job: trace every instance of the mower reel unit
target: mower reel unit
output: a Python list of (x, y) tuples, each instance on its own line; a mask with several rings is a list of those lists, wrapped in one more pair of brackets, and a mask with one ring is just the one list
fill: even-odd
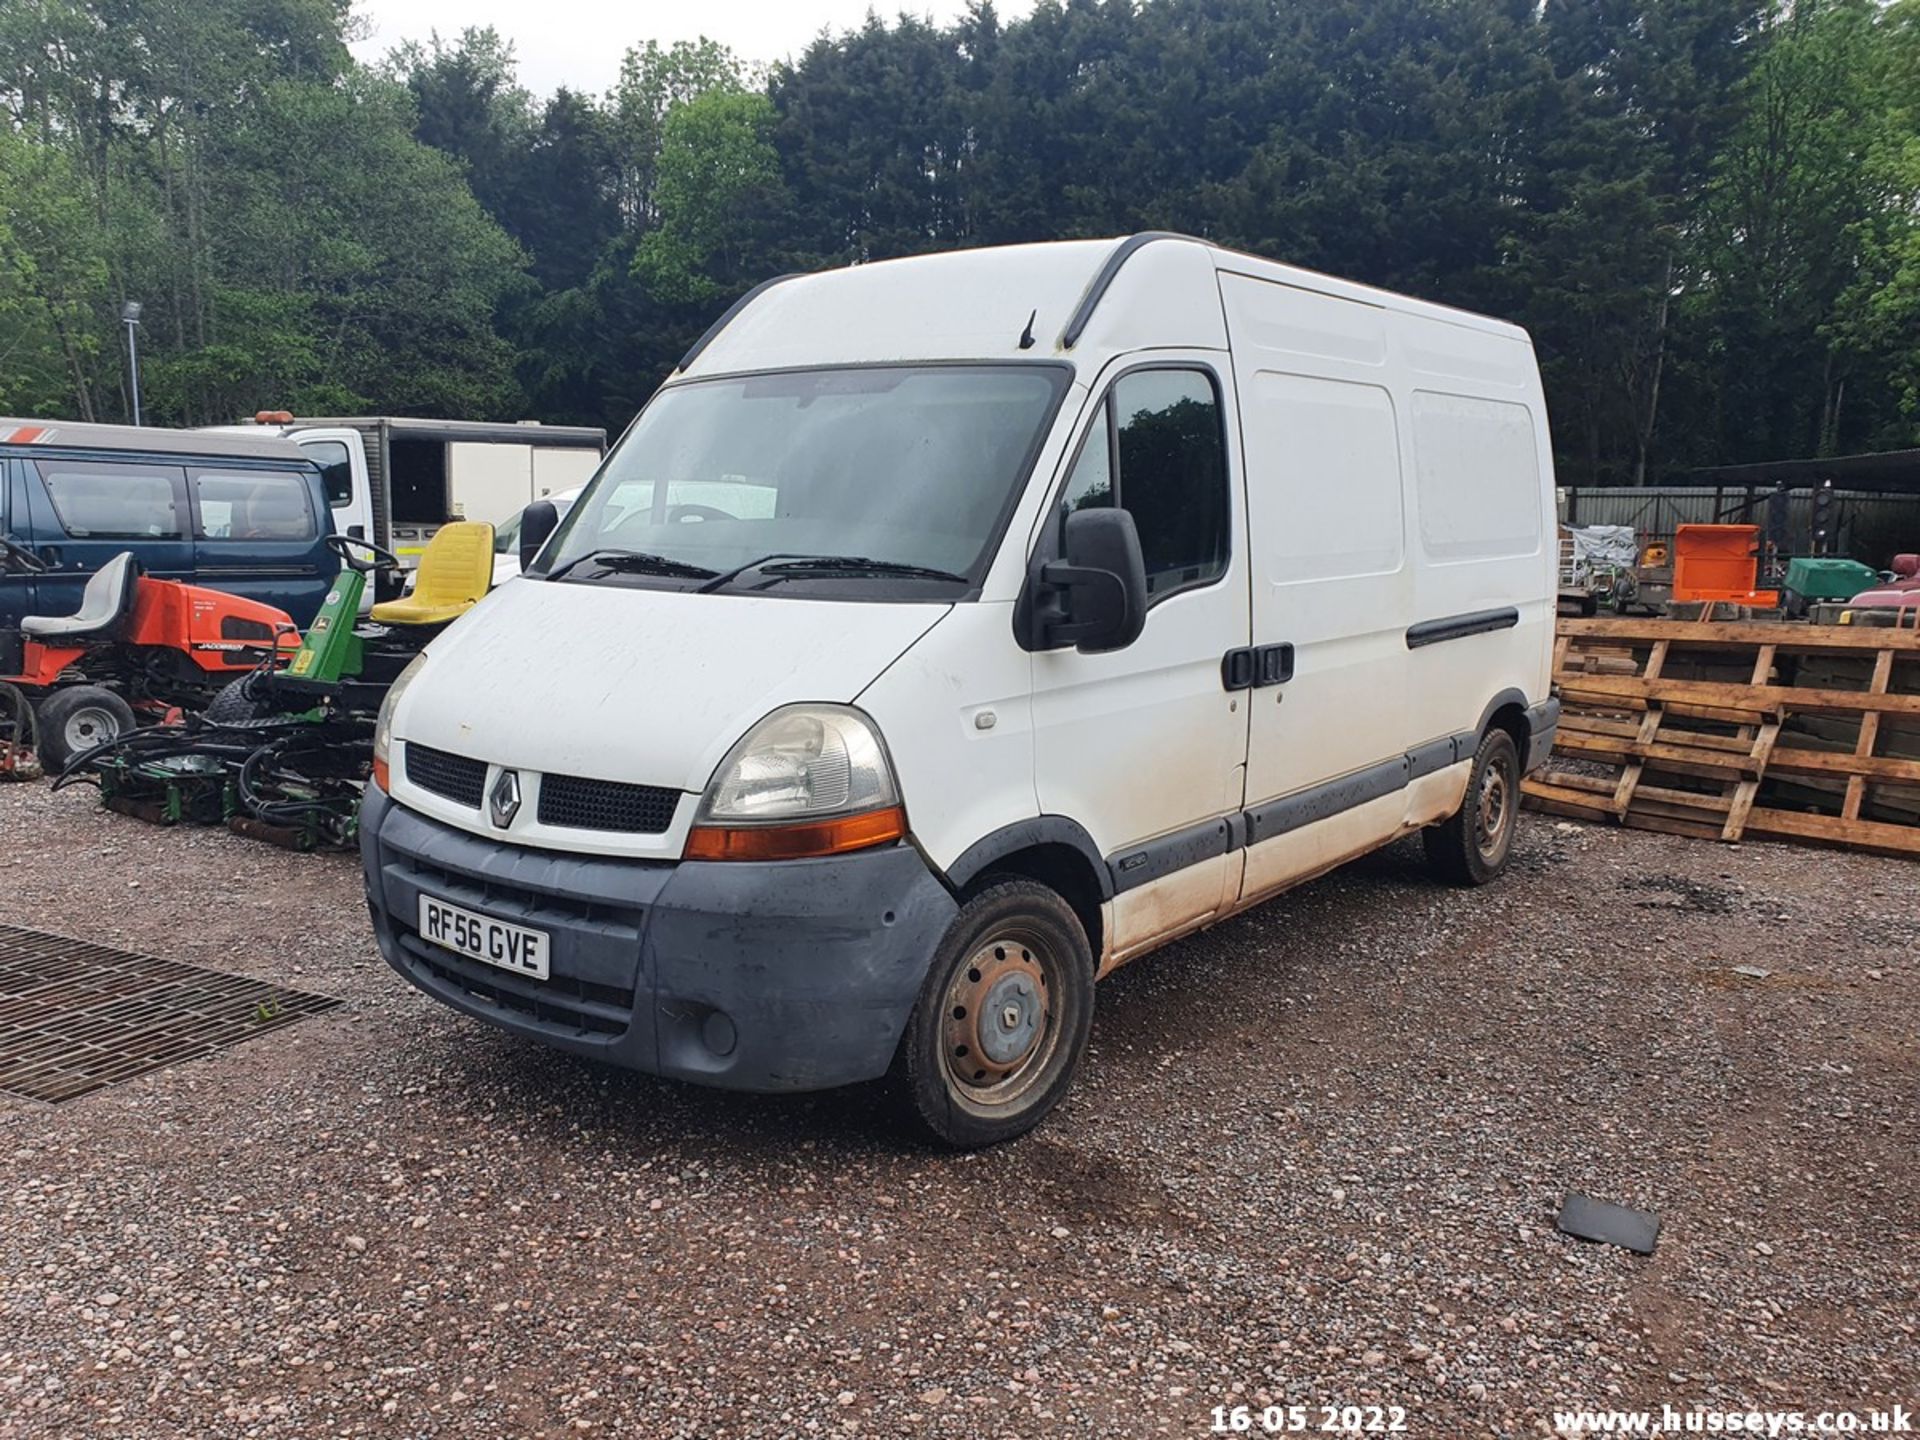
[[(420, 586), (442, 594), (465, 577), (455, 601), (426, 606), (417, 597), (375, 605), (366, 623), (357, 623), (365, 588), (379, 572), (401, 572), (400, 558), (369, 542), (337, 535), (327, 540), (344, 565), (302, 643), (283, 667), (263, 666), (230, 682), (202, 712), (82, 756), (77, 769), (99, 784), (106, 806), (160, 823), (224, 823), (235, 831), (296, 849), (349, 848), (356, 843), (358, 806), (372, 765), (372, 741), (380, 707), (391, 684), (436, 634), (484, 595), (491, 578), (492, 525), (461, 522), (443, 527), (420, 560)], [(56, 785), (81, 777), (71, 768)]]

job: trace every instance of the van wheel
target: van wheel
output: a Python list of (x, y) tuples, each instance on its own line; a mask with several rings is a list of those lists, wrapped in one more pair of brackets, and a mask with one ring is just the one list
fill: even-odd
[(1509, 858), (1520, 806), (1520, 768), (1518, 752), (1509, 732), (1495, 727), (1486, 734), (1478, 748), (1461, 808), (1446, 821), (1423, 830), (1422, 839), (1428, 864), (1441, 879), (1453, 884), (1475, 886), (1488, 883), (1503, 873)]
[(945, 1145), (966, 1150), (1011, 1139), (1033, 1128), (1065, 1094), (1087, 1042), (1094, 1009), (1094, 966), (1087, 935), (1071, 907), (1048, 887), (1023, 879), (997, 880), (965, 902), (940, 943), (907, 1026), (894, 1067), (893, 1082), (920, 1123)]
[(135, 714), (124, 698), (107, 688), (91, 685), (75, 685), (57, 689), (40, 703), (36, 712), (40, 761), (44, 770), (53, 775), (64, 771), (74, 757), (132, 731), (136, 726)]

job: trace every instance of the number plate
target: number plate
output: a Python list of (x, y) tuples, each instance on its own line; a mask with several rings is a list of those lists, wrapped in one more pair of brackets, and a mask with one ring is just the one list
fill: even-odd
[(514, 924), (471, 911), (423, 893), (418, 896), (418, 929), (423, 940), (461, 955), (517, 974), (544, 981), (549, 978), (549, 933)]

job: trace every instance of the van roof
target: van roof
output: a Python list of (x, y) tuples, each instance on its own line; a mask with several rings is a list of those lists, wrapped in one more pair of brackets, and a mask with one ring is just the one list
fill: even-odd
[(263, 460), (294, 465), (310, 463), (299, 447), (271, 432), (240, 436), (231, 433), (0, 417), (0, 447), (27, 446), (43, 449), (76, 449), (134, 453)]
[(686, 377), (814, 365), (952, 360), (1081, 360), (1097, 365), (1115, 353), (1146, 348), (1222, 349), (1227, 343), (1218, 275), (1240, 274), (1527, 342), (1525, 331), (1506, 322), (1227, 249), (1193, 237), (1160, 231), (1116, 239), (1069, 241), (941, 252), (777, 278), (749, 292), (696, 343), (675, 374)]

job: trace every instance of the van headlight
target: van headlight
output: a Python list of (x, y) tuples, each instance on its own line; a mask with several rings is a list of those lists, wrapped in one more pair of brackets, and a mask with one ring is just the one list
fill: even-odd
[(403, 693), (420, 671), (426, 660), (427, 655), (423, 652), (408, 663), (392, 683), (383, 699), (376, 723), (373, 744), (373, 781), (381, 790), (391, 793), (390, 774), (390, 755), (394, 711)]
[(900, 840), (907, 830), (893, 770), (877, 730), (861, 712), (843, 705), (801, 704), (775, 711), (750, 730), (720, 764), (701, 802), (684, 852), (687, 859), (787, 859), (834, 854)]

